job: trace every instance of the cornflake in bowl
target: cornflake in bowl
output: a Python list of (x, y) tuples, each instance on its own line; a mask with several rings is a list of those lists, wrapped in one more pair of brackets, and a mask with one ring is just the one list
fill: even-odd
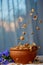
[(37, 53), (38, 47), (35, 43), (31, 44), (25, 43), (27, 44), (21, 45), (19, 45), (15, 47), (10, 48), (10, 56), (15, 62), (15, 63), (28, 64), (29, 62), (33, 62), (35, 57), (36, 57)]

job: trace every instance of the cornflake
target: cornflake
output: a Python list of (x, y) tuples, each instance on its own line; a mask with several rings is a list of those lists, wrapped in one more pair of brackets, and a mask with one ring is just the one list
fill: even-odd
[(29, 48), (31, 52), (32, 50), (32, 46), (30, 44)]
[(40, 20), (39, 23), (42, 23), (42, 20)]
[(34, 13), (35, 12), (34, 8), (30, 11)]
[(25, 24), (23, 24), (22, 28), (26, 28), (28, 26)]
[(40, 26), (39, 28), (37, 25), (36, 30), (40, 30)]
[(32, 45), (35, 46), (36, 46), (36, 43), (33, 42)]
[(23, 20), (22, 16), (21, 18), (20, 16), (18, 19), (19, 22), (22, 22)]
[(38, 15), (34, 15), (33, 20), (37, 20), (38, 17), (36, 16)]
[(31, 16), (34, 14), (31, 12), (30, 15)]
[(22, 36), (21, 35), (20, 40), (24, 40), (24, 36)]
[(22, 32), (23, 35), (27, 34), (25, 33), (27, 32)]

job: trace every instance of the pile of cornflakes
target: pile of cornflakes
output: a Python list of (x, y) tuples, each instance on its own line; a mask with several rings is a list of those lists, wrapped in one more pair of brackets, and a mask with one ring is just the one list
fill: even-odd
[[(38, 49), (39, 47), (34, 43), (31, 44), (27, 43), (25, 44), (21, 45), (23, 44), (21, 44), (14, 47), (13, 46), (13, 50), (25, 50), (34, 51)], [(12, 49), (12, 48), (11, 47), (11, 49)]]

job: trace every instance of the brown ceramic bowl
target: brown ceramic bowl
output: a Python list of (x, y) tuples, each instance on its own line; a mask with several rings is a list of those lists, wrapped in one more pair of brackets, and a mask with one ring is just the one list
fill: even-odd
[(33, 62), (35, 57), (36, 57), (37, 53), (37, 50), (33, 51), (25, 50), (18, 50), (10, 49), (10, 56), (15, 62), (16, 63), (28, 64), (29, 62)]

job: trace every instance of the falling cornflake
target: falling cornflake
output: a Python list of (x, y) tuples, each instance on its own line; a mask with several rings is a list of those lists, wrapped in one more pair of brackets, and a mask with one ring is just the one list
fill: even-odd
[(39, 23), (42, 23), (42, 20), (40, 20)]
[(36, 15), (34, 15), (33, 20), (37, 20), (38, 16)]
[(34, 13), (30, 12), (30, 16), (34, 15), (32, 14)]
[(23, 35), (27, 34), (25, 33), (27, 32), (22, 32)]
[(22, 28), (26, 28), (27, 26), (27, 24), (23, 24)]
[(22, 16), (21, 18), (20, 16), (18, 19), (19, 22), (22, 22), (23, 20)]
[(36, 43), (34, 42), (33, 41), (32, 46), (36, 46)]
[(40, 30), (40, 26), (39, 28), (37, 25), (36, 30)]
[(33, 13), (35, 12), (34, 8), (30, 11)]
[(30, 50), (31, 51), (32, 51), (32, 47), (31, 44), (29, 48)]
[(21, 35), (20, 40), (24, 40), (24, 36), (22, 36)]

